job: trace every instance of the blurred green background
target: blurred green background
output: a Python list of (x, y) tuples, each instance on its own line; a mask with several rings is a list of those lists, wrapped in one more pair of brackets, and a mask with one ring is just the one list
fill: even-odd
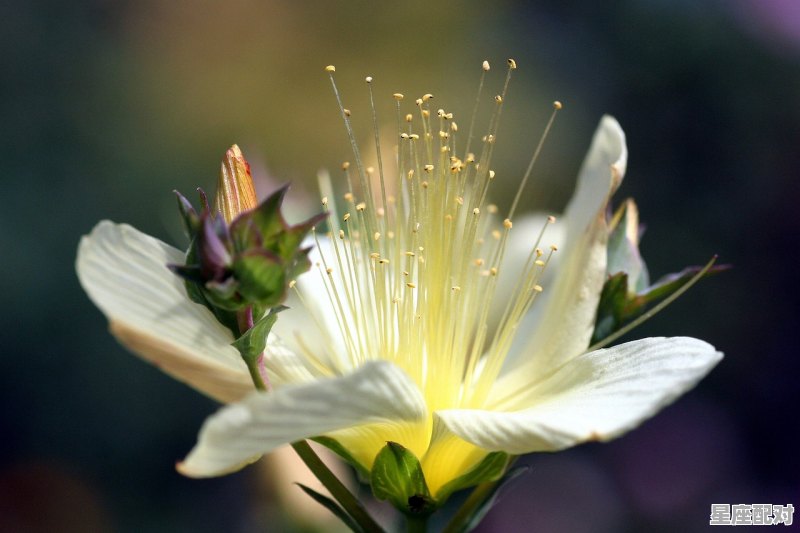
[(726, 359), (698, 388), (644, 426), (616, 442), (525, 458), (533, 467), (488, 517), (481, 531), (694, 531), (706, 528), (711, 503), (800, 503), (797, 414), (799, 377), (797, 252), (800, 243), (800, 4), (792, 0), (571, 0), (556, 2), (382, 2), (128, 1), (97, 0), (74, 2), (0, 2), (0, 136), (2, 291), (0, 385), (0, 531), (264, 531), (280, 513), (270, 506), (257, 468), (217, 480), (187, 480), (172, 467), (193, 445), (199, 426), (215, 405), (125, 352), (106, 331), (105, 320), (80, 289), (73, 267), (78, 239), (103, 217), (126, 222), (170, 242), (180, 242), (172, 189), (213, 188), (220, 157), (233, 141), (240, 144), (264, 183), (293, 182), (291, 197), (299, 205), (315, 197), (315, 174), (320, 167), (335, 168), (350, 155), (324, 66), (336, 64), (338, 81), (365, 140), (369, 125), (363, 76), (372, 75), (381, 110), (390, 110), (392, 92), (436, 94), (438, 103), (465, 119), (470, 112), (483, 59), (492, 61), (494, 91), (498, 90), (506, 57), (514, 57), (520, 65), (511, 86), (495, 159), (500, 183), (494, 198), (507, 207), (555, 99), (565, 102), (524, 201), (526, 208), (560, 211), (572, 191), (574, 177), (601, 114), (614, 114), (628, 133), (629, 173), (616, 199), (635, 196), (648, 229), (641, 248), (655, 277), (717, 255), (735, 268), (702, 284), (632, 335), (691, 335), (707, 340), (726, 353)]

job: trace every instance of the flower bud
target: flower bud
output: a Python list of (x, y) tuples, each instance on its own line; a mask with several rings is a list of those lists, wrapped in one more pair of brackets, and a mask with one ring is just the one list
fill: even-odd
[(229, 224), (242, 213), (257, 207), (257, 199), (249, 165), (237, 145), (233, 145), (226, 153), (221, 165), (218, 187), (214, 202), (215, 211), (222, 214), (225, 220)]

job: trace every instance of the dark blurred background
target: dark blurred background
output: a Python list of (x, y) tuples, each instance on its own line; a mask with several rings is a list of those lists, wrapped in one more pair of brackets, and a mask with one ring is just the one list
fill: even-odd
[(170, 242), (180, 242), (172, 189), (213, 188), (219, 159), (230, 144), (238, 141), (263, 180), (294, 182), (292, 197), (299, 204), (314, 198), (317, 168), (336, 168), (349, 151), (323, 66), (336, 64), (337, 79), (366, 140), (369, 125), (363, 76), (373, 75), (381, 109), (389, 110), (391, 92), (416, 96), (429, 92), (467, 123), (483, 58), (494, 64), (490, 81), (498, 91), (507, 56), (518, 60), (495, 159), (500, 183), (494, 198), (507, 207), (555, 98), (565, 102), (525, 200), (527, 209), (561, 210), (601, 114), (615, 114), (627, 133), (630, 156), (627, 178), (616, 199), (635, 196), (648, 229), (641, 246), (653, 277), (706, 261), (714, 252), (734, 269), (704, 282), (631, 336), (692, 335), (714, 343), (727, 357), (699, 387), (639, 429), (610, 444), (582, 446), (563, 453), (525, 458), (532, 467), (488, 517), (481, 531), (595, 532), (694, 531), (707, 527), (711, 503), (800, 503), (797, 408), (799, 371), (797, 251), (800, 244), (800, 4), (794, 0), (570, 0), (554, 2), (288, 2), (96, 1), (87, 2), (0, 2), (0, 140), (2, 287), (0, 396), (0, 531), (263, 531), (280, 513), (269, 501), (259, 468), (205, 482), (181, 478), (172, 467), (193, 445), (200, 424), (216, 405), (125, 352), (107, 332), (104, 318), (79, 288), (73, 267), (78, 239), (103, 217), (126, 222)]

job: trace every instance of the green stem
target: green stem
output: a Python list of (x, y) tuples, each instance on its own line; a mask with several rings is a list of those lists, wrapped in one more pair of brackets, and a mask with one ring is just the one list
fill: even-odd
[(426, 533), (428, 529), (428, 520), (431, 514), (417, 515), (410, 514), (406, 515), (407, 523), (407, 533)]
[(476, 511), (492, 493), (495, 487), (500, 481), (500, 480), (479, 484), (471, 493), (456, 513), (441, 532), (444, 533), (460, 533), (464, 532), (467, 525)]
[[(311, 447), (307, 441), (302, 440), (291, 444), (292, 447), (304, 463), (333, 497), (361, 528), (364, 533), (383, 533), (384, 531), (367, 512), (361, 503), (325, 464)], [(268, 389), (259, 371), (257, 362), (246, 362), (251, 378), (257, 390), (266, 392)], [(252, 327), (252, 314), (248, 317), (247, 312), (244, 317), (240, 317), (240, 330), (245, 330), (244, 323)]]
[(305, 464), (334, 498), (362, 529), (366, 533), (383, 533), (382, 529), (367, 512), (361, 503), (322, 461), (306, 440), (302, 440), (291, 444), (292, 447)]

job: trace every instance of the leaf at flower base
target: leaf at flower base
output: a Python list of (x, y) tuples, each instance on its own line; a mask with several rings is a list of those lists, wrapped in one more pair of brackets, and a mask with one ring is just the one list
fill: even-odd
[(381, 500), (388, 500), (399, 510), (407, 514), (420, 515), (430, 514), (436, 508), (429, 492), (419, 460), (413, 453), (399, 444), (389, 441), (386, 446), (380, 451), (374, 461), (371, 473), (371, 484), (374, 496)]
[(354, 521), (340, 505), (331, 498), (307, 486), (300, 483), (296, 483), (307, 495), (326, 508), (346, 525), (352, 532), (360, 533), (364, 531), (359, 524)]
[(494, 481), (502, 477), (509, 460), (508, 454), (501, 452), (492, 452), (485, 457), (481, 462), (465, 474), (444, 485), (435, 495), (435, 499), (438, 505), (442, 505), (452, 493), (462, 489), (478, 485), (487, 482)]
[(288, 308), (284, 306), (279, 306), (271, 309), (269, 313), (256, 322), (253, 327), (248, 330), (231, 344), (239, 351), (246, 363), (251, 364), (255, 363), (259, 357), (265, 350), (268, 336), (278, 317), (278, 313)]
[[(668, 297), (677, 291), (704, 269), (700, 266), (693, 266), (686, 268), (680, 272), (666, 275), (661, 278), (653, 285), (638, 293), (631, 305), (637, 307), (653, 304)], [(720, 265), (716, 266), (712, 266), (702, 277), (706, 277), (729, 269), (730, 265)]]
[(628, 287), (628, 275), (624, 272), (618, 272), (607, 279), (604, 285), (598, 305), (597, 316), (595, 324), (595, 329), (592, 338), (591, 345), (607, 337), (620, 328), (625, 320), (625, 313), (626, 307), (629, 302)]
[(233, 266), (234, 277), (239, 283), (238, 291), (248, 302), (257, 302), (268, 307), (276, 305), (283, 301), (285, 297), (287, 282), (285, 268), (280, 258), (265, 250), (251, 250), (236, 257)]
[(509, 485), (515, 479), (521, 475), (527, 473), (531, 468), (527, 466), (520, 466), (509, 470), (501, 480), (493, 485), (483, 501), (466, 520), (463, 524), (463, 527), (453, 529), (452, 533), (467, 533), (475, 529), (499, 500), (500, 490)]

